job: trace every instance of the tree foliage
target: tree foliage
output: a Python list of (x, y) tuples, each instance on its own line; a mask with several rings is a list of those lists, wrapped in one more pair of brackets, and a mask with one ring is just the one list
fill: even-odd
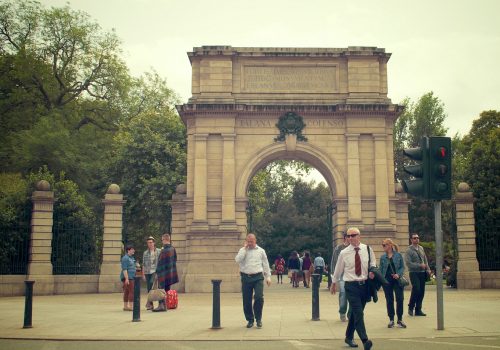
[[(174, 108), (179, 99), (155, 71), (147, 72), (138, 78), (131, 76), (121, 57), (121, 42), (113, 31), (105, 31), (84, 12), (73, 10), (69, 6), (48, 8), (35, 1), (0, 0), (0, 130), (0, 173), (14, 173), (27, 183), (31, 183), (33, 175), (49, 178), (56, 193), (55, 215), (66, 217), (64, 226), (73, 225), (74, 235), (77, 225), (91, 232), (102, 219), (102, 198), (109, 183), (119, 183), (126, 197), (125, 219), (131, 232), (143, 243), (143, 235), (165, 229), (168, 203), (175, 186), (184, 179), (186, 138), (184, 127)], [(11, 210), (6, 210), (5, 216), (11, 215)]]
[[(447, 130), (443, 124), (446, 118), (444, 105), (440, 99), (431, 92), (429, 92), (420, 97), (417, 102), (412, 102), (408, 97), (400, 103), (405, 106), (405, 110), (395, 123), (393, 134), (395, 167), (395, 180), (399, 182), (404, 179), (409, 179), (409, 175), (404, 172), (404, 166), (409, 165), (409, 160), (401, 154), (404, 149), (418, 146), (422, 137), (427, 136), (445, 136)], [(409, 210), (410, 232), (416, 232), (421, 234), (423, 240), (434, 241), (434, 219), (432, 203), (426, 201), (419, 198), (412, 198)], [(443, 209), (443, 231), (445, 236), (449, 241), (452, 230), (451, 203), (444, 202)]]
[(271, 261), (278, 254), (287, 257), (293, 250), (302, 251), (321, 252), (325, 255), (329, 253), (332, 238), (327, 227), (327, 208), (331, 201), (331, 194), (329, 189), (322, 183), (316, 186), (315, 182), (305, 183), (299, 176), (291, 174), (307, 174), (311, 169), (307, 164), (295, 161), (279, 161), (270, 164), (255, 175), (250, 183), (248, 196), (252, 211), (252, 229), (258, 235), (259, 244), (265, 248)]
[(153, 110), (144, 111), (127, 122), (115, 136), (114, 178), (120, 183), (127, 200), (125, 211), (127, 240), (142, 246), (146, 237), (150, 235), (157, 236), (168, 229), (169, 200), (175, 191), (176, 185), (185, 181), (186, 165), (186, 144), (185, 129), (180, 119), (173, 109), (159, 113)]
[(54, 173), (66, 172), (67, 177), (77, 182), (85, 195), (97, 207), (99, 202), (95, 190), (106, 186), (103, 171), (110, 156), (112, 135), (117, 131), (122, 112), (129, 109), (122, 101), (127, 101), (127, 95), (132, 81), (127, 68), (121, 59), (120, 42), (115, 33), (104, 31), (83, 12), (73, 10), (68, 6), (60, 8), (45, 8), (35, 1), (0, 1), (0, 128), (4, 131), (0, 135), (0, 170), (20, 172), (27, 175), (45, 165)]
[(500, 111), (490, 110), (481, 113), (479, 118), (475, 120), (469, 133), (463, 137), (460, 156), (463, 160), (462, 179), (469, 184), (473, 192), (475, 200), (475, 212), (476, 230), (478, 237), (478, 247), (477, 255), (482, 269), (500, 269), (500, 262), (498, 258), (500, 254), (500, 225), (499, 221), (500, 213), (500, 117)]

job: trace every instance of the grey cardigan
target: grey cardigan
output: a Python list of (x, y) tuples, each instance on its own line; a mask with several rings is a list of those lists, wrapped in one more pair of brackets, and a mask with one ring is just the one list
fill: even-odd
[[(407, 249), (405, 253), (405, 263), (408, 268), (408, 272), (422, 272), (426, 271), (430, 274), (429, 264), (423, 247), (419, 245), (416, 249), (412, 244)], [(427, 269), (422, 269), (421, 264), (423, 263), (427, 265)]]

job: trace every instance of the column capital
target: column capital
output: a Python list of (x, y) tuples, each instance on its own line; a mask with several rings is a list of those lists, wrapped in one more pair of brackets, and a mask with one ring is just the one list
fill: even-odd
[(375, 141), (386, 141), (387, 139), (387, 134), (377, 133), (376, 133), (372, 134), (372, 135)]
[(123, 199), (123, 194), (105, 194), (105, 198), (102, 201), (103, 204), (108, 205), (118, 205), (118, 204), (122, 205), (126, 203), (128, 201), (124, 200)]
[(32, 198), (33, 202), (48, 202), (52, 203), (55, 201), (54, 198), (54, 192), (52, 191), (34, 191), (32, 194)]
[(475, 199), (472, 192), (461, 192), (457, 191), (455, 194), (455, 198), (454, 196), (453, 201), (455, 204), (474, 203), (475, 201)]
[(345, 137), (350, 141), (355, 141), (359, 139), (360, 135), (359, 133), (345, 133)]
[(195, 141), (206, 141), (209, 135), (208, 133), (195, 133), (197, 134), (193, 134)]
[(224, 141), (231, 141), (235, 140), (236, 136), (236, 134), (232, 133), (222, 133), (221, 135)]

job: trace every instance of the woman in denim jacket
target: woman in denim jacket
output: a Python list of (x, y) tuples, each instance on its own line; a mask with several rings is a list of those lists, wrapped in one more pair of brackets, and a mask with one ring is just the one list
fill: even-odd
[(404, 295), (403, 291), (404, 287), (399, 286), (398, 280), (404, 273), (405, 268), (402, 255), (398, 251), (398, 246), (390, 239), (388, 238), (383, 240), (383, 244), (382, 245), (385, 253), (380, 257), (380, 262), (379, 266), (381, 274), (385, 277), (389, 284), (383, 286), (386, 302), (388, 315), (390, 320), (387, 328), (392, 328), (395, 326), (394, 321), (395, 310), (394, 309), (394, 294), (396, 298), (397, 327), (402, 328), (406, 328), (406, 326), (402, 319), (403, 315), (403, 309)]

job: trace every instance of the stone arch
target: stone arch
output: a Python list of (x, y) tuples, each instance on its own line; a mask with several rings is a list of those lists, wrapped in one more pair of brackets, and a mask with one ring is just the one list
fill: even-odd
[(313, 166), (322, 174), (331, 190), (332, 194), (337, 198), (345, 198), (347, 194), (347, 188), (345, 178), (334, 161), (318, 148), (308, 143), (298, 143), (295, 151), (287, 151), (285, 143), (274, 143), (263, 148), (254, 153), (251, 157), (252, 160), (245, 165), (237, 179), (236, 186), (236, 198), (242, 198), (246, 197), (247, 190), (252, 177), (267, 164), (275, 160), (301, 160)]

